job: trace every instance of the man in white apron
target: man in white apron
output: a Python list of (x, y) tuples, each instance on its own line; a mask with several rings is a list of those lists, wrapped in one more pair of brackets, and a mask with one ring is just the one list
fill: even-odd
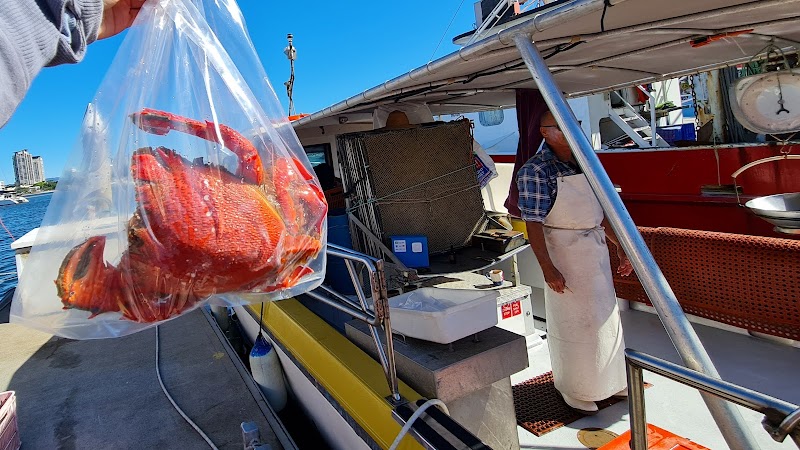
[(587, 180), (577, 165), (567, 142), (551, 113), (545, 112), (539, 126), (544, 139), (538, 151), (518, 172), (519, 206), (531, 246), (541, 266), (547, 286), (545, 290), (545, 301), (549, 349), (555, 386), (569, 406), (589, 415), (598, 410), (595, 401), (626, 394), (626, 376), (623, 351), (625, 347), (613, 283), (606, 237), (616, 245), (620, 263), (617, 272), (625, 276), (632, 272), (632, 267), (606, 220), (602, 209)]

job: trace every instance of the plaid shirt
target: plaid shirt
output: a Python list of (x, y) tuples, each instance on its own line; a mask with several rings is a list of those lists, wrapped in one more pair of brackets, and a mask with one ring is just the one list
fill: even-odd
[(521, 218), (525, 221), (543, 222), (556, 200), (558, 177), (574, 175), (580, 173), (578, 168), (559, 160), (545, 143), (540, 150), (519, 169), (517, 177), (517, 183), (519, 191), (519, 200), (518, 204), (521, 214)]

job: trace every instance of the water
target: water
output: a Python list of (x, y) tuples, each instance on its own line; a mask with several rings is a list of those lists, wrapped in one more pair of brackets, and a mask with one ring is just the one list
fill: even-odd
[(39, 227), (52, 197), (52, 192), (43, 194), (27, 197), (30, 202), (0, 207), (0, 218), (5, 228), (0, 224), (0, 294), (17, 285), (15, 258), (15, 252), (10, 247), (12, 242), (35, 228)]

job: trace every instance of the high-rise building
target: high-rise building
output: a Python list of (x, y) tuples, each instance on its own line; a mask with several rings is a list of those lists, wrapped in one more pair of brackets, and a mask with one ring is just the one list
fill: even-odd
[(38, 156), (34, 157), (26, 149), (14, 153), (13, 158), (13, 162), (16, 182), (17, 186), (26, 185), (31, 185), (39, 182), (44, 181), (44, 171), (42, 158)]
[(45, 181), (44, 171), (44, 167), (43, 158), (40, 156), (33, 156), (32, 159), (36, 183)]

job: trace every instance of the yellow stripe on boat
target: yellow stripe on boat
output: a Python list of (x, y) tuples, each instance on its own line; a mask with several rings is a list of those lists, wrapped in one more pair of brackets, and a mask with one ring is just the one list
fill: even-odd
[[(318, 381), (349, 415), (383, 448), (388, 448), (402, 428), (392, 417), (392, 408), (385, 399), (390, 391), (381, 365), (316, 315), (294, 299), (264, 303), (264, 316), (262, 324), (268, 331), (314, 379)], [(401, 381), (398, 388), (402, 397), (413, 401), (423, 397)], [(423, 448), (411, 436), (404, 438), (399, 448), (408, 450)], [(252, 304), (248, 307), (255, 313), (254, 317), (259, 317), (261, 304)]]

